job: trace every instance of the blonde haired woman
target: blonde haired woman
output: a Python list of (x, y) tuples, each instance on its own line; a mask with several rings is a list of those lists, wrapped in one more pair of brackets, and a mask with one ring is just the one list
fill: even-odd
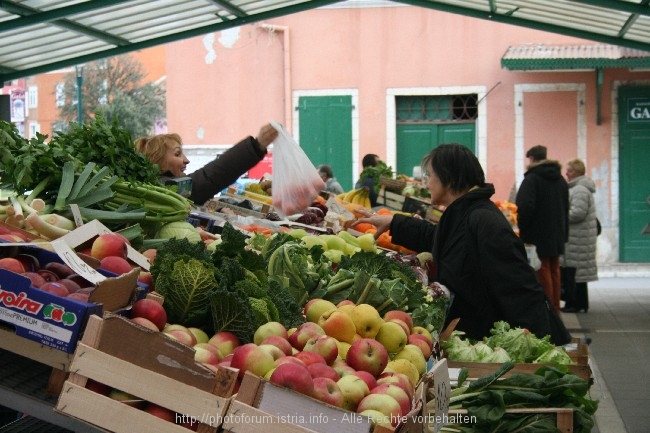
[(189, 162), (183, 151), (183, 145), (181, 137), (177, 134), (173, 133), (138, 138), (134, 143), (137, 151), (147, 156), (151, 162), (158, 165), (162, 176), (173, 177), (189, 176), (192, 180), (192, 189), (189, 199), (198, 205), (202, 204), (213, 197), (220, 191), (234, 183), (239, 177), (253, 167), (266, 155), (268, 146), (276, 139), (279, 132), (269, 124), (262, 126), (256, 138), (250, 136), (233, 146), (217, 158), (191, 174), (186, 175), (185, 170)]

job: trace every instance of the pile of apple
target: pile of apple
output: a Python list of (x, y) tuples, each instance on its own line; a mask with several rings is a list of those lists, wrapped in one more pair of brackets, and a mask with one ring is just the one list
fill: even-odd
[[(5, 269), (24, 276), (31, 280), (31, 286), (58, 296), (86, 302), (94, 288), (92, 284), (64, 263), (56, 262), (51, 262), (41, 265), (37, 257), (29, 254), (18, 254), (14, 257), (8, 257), (0, 259), (0, 269)], [(118, 233), (101, 234), (93, 240), (91, 247), (83, 252), (99, 261), (99, 268), (120, 275), (131, 271), (134, 266), (127, 258), (127, 250), (128, 240)], [(147, 271), (141, 271), (138, 281), (151, 286), (151, 274)]]
[(269, 322), (259, 327), (255, 333), (253, 343), (236, 346), (231, 354), (225, 355), (219, 364), (239, 369), (239, 378), (248, 371), (271, 382), (340, 408), (368, 416), (377, 424), (395, 426), (408, 414), (416, 385), (421, 375), (425, 373), (427, 360), (431, 354), (433, 343), (432, 336), (425, 328), (413, 326), (410, 316), (402, 311), (390, 311), (382, 318), (374, 307), (367, 304), (356, 305), (349, 303), (337, 306), (326, 300), (314, 299), (305, 306), (306, 322), (295, 329), (287, 330), (279, 322)]

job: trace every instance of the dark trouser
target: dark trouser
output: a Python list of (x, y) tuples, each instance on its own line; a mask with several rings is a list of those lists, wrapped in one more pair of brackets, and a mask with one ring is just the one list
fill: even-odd
[(587, 311), (589, 307), (587, 282), (575, 282), (576, 268), (562, 267), (561, 272), (562, 287), (564, 294), (565, 308)]
[(576, 288), (575, 276), (576, 272), (576, 268), (572, 267), (561, 267), (561, 284), (563, 296), (562, 298), (565, 302), (565, 308), (575, 308)]
[(560, 304), (561, 282), (560, 274), (559, 257), (539, 257), (541, 262), (541, 266), (537, 273), (537, 278), (543, 287), (546, 294), (554, 308), (559, 312), (560, 310)]

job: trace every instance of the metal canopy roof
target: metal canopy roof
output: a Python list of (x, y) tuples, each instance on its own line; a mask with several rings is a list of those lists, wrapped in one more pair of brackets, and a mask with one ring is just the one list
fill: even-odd
[(501, 65), (510, 70), (538, 71), (547, 70), (588, 70), (604, 68), (650, 68), (650, 52), (611, 45), (598, 44), (594, 45), (555, 45), (533, 44), (523, 44), (509, 47), (501, 60)]
[[(337, 3), (347, 4), (338, 0), (71, 0), (0, 0), (0, 84), (13, 79), (24, 77), (225, 29)], [(405, 4), (551, 32), (650, 52), (650, 0), (398, 0), (392, 3)], [(351, 7), (363, 5), (363, 0), (349, 1)]]

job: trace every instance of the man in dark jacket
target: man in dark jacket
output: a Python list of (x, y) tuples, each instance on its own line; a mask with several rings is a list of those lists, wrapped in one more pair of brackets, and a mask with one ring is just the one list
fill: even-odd
[(537, 276), (553, 306), (559, 311), (560, 305), (560, 292), (561, 288), (559, 258), (564, 252), (564, 246), (568, 239), (568, 214), (569, 202), (568, 185), (562, 175), (562, 167), (559, 162), (547, 159), (547, 148), (538, 144), (527, 151), (526, 155), (530, 162), (519, 189), (516, 199), (520, 236), (524, 243), (535, 245), (537, 253), (541, 262), (541, 267), (537, 272)]

